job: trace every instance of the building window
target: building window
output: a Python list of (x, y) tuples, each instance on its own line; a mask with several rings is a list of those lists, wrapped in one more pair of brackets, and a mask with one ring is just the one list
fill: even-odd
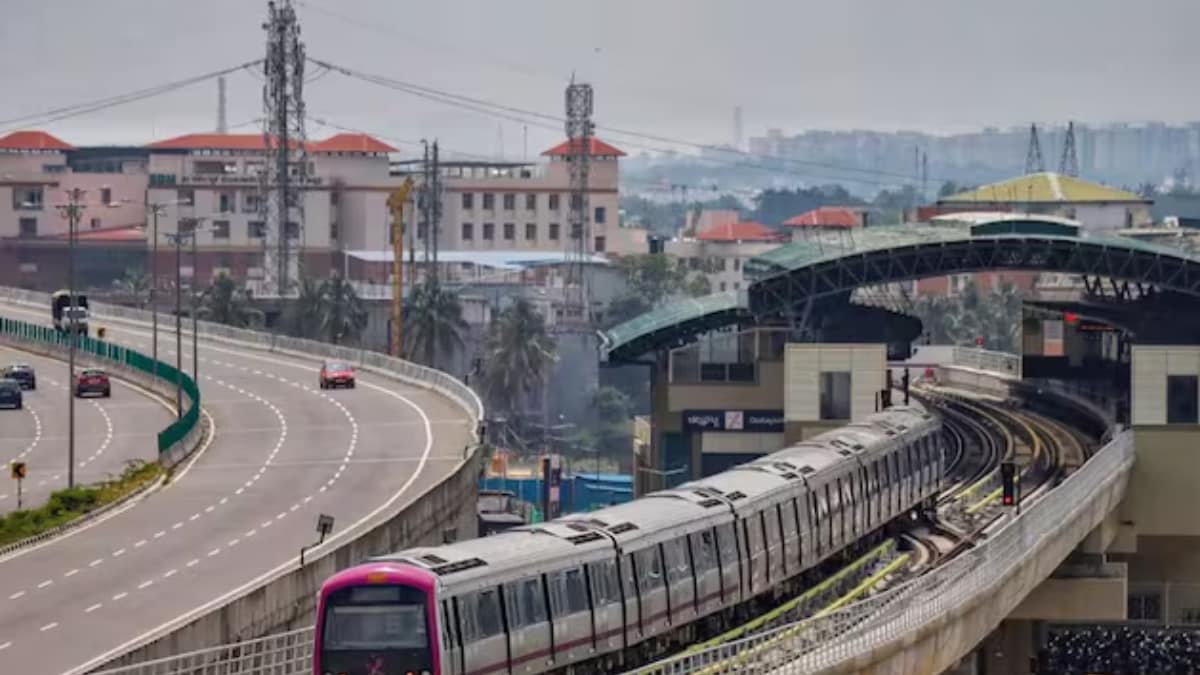
[(22, 238), (33, 238), (37, 237), (37, 218), (19, 218), (19, 236)]
[(339, 227), (337, 222), (330, 222), (329, 237), (331, 241), (337, 241), (339, 237)]
[(559, 240), (560, 236), (560, 225), (557, 223), (549, 223), (548, 236), (550, 240)]
[(552, 194), (548, 196), (548, 209), (552, 211), (560, 211), (560, 195), (556, 194)]
[(741, 263), (740, 258), (735, 257), (731, 260), (733, 260), (733, 269), (735, 272), (741, 270)]
[(464, 210), (471, 210), (474, 208), (473, 203), (473, 193), (463, 193), (461, 196), (461, 205)]
[[(232, 192), (221, 192), (218, 196), (218, 211), (221, 213), (231, 213), (235, 211), (236, 197), (236, 193)], [(336, 206), (336, 191), (331, 195), (331, 204)]]
[(464, 240), (473, 240), (473, 223), (462, 223), (461, 228), (461, 238)]
[(820, 412), (820, 420), (847, 420), (851, 418), (851, 373), (846, 371), (825, 371), (820, 373)]
[(42, 210), (44, 205), (44, 191), (42, 187), (36, 187), (34, 188), (14, 188), (12, 191), (12, 206), (14, 210)]
[(330, 207), (337, 207), (340, 202), (340, 189), (335, 189), (330, 192)]
[[(211, 231), (213, 239), (229, 239), (230, 235), (230, 221), (224, 220), (217, 220), (212, 222), (211, 227)], [(336, 224), (331, 225), (331, 236), (335, 239)]]
[(248, 238), (255, 239), (261, 239), (265, 238), (265, 223), (261, 221), (248, 221), (247, 228)]
[(503, 228), (504, 240), (515, 240), (515, 223), (504, 223)]
[(428, 227), (426, 222), (423, 221), (418, 223), (417, 232), (417, 239), (422, 240), (426, 239)]
[(525, 226), (525, 239), (529, 241), (536, 241), (537, 237), (537, 227), (536, 223), (527, 223)]
[(605, 252), (606, 248), (606, 237), (602, 236), (595, 236), (594, 239), (594, 245), (593, 250), (596, 252)]
[(90, 225), (91, 229), (99, 229), (101, 226), (101, 219), (94, 217), (90, 219)]
[(181, 188), (177, 190), (176, 197), (177, 201), (184, 205), (195, 205), (195, 197), (194, 190), (189, 188)]
[(582, 234), (582, 225), (579, 223), (571, 223), (570, 233), (572, 240), (577, 240), (581, 238)]
[(1167, 375), (1167, 424), (1197, 424), (1198, 420), (1198, 377), (1194, 375)]
[(292, 240), (296, 240), (300, 238), (300, 227), (298, 222), (287, 222), (285, 225), (287, 239)]
[(598, 224), (604, 224), (606, 221), (606, 207), (595, 207), (594, 212), (594, 222)]
[(178, 222), (178, 232), (182, 235), (189, 235), (195, 232), (197, 225), (197, 220), (193, 218), (180, 218)]
[(503, 194), (503, 209), (507, 211), (515, 210), (515, 194)]
[(525, 197), (525, 210), (530, 211), (537, 211), (537, 194), (527, 194)]
[(483, 209), (488, 210), (495, 210), (494, 199), (495, 195), (491, 193), (483, 193)]
[(244, 196), (243, 213), (259, 213), (261, 206), (261, 196), (256, 192), (247, 192)]
[(725, 292), (727, 290), (727, 286), (726, 282), (722, 281), (721, 281), (719, 285), (719, 289), (721, 292)]
[(102, 205), (108, 205), (113, 204), (112, 193), (111, 188), (101, 188), (101, 197), (100, 201)]
[(494, 239), (494, 223), (484, 223), (483, 226), (482, 238), (489, 241)]
[(734, 290), (736, 291), (740, 290), (740, 282), (734, 282), (733, 287)]

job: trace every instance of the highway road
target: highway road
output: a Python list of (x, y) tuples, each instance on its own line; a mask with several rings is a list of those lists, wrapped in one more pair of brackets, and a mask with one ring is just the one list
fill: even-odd
[[(23, 410), (0, 409), (0, 458), (4, 463), (0, 481), (0, 515), (17, 509), (16, 483), (9, 478), (8, 465), (11, 460), (25, 461), (28, 473), (22, 488), (23, 507), (28, 508), (44, 504), (52, 492), (67, 487), (68, 439), (67, 405), (67, 367), (64, 362), (33, 355), (19, 350), (0, 347), (0, 367), (22, 362), (31, 365), (37, 374), (37, 390), (24, 392)], [(89, 484), (119, 475), (131, 459), (153, 461), (157, 456), (157, 432), (170, 422), (172, 414), (161, 402), (151, 398), (138, 388), (114, 380), (111, 398), (76, 399), (76, 484)]]
[[(470, 421), (457, 405), (432, 392), (360, 372), (358, 389), (326, 391), (317, 388), (318, 362), (200, 340), (202, 401), (216, 428), (213, 440), (164, 489), (123, 513), (0, 563), (0, 672), (59, 673), (106, 657), (160, 626), (250, 586), (297, 555), (300, 546), (314, 542), (316, 515), (324, 512), (336, 518), (335, 533), (414, 496), (449, 474), (470, 441)], [(111, 339), (150, 354), (149, 331), (106, 323)], [(17, 305), (0, 306), (1, 315), (41, 322), (45, 313)], [(175, 335), (160, 331), (160, 359), (173, 359)], [(185, 363), (190, 371), (191, 341), (184, 339)]]

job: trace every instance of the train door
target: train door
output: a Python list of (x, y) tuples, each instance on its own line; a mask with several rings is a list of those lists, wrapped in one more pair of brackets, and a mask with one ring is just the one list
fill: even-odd
[(590, 655), (593, 635), (593, 625), (584, 573), (581, 567), (574, 567), (545, 575), (550, 598), (554, 645), (554, 660), (557, 666), (576, 662)]
[(615, 560), (609, 559), (588, 564), (587, 575), (592, 591), (592, 600), (596, 637), (595, 641), (597, 649), (602, 652), (617, 650), (623, 647), (621, 635), (626, 619), (621, 603), (621, 595)]
[(633, 644), (641, 640), (645, 634), (645, 618), (642, 603), (640, 585), (637, 580), (637, 568), (632, 554), (624, 554), (620, 559), (619, 571), (624, 589), (624, 596), (626, 605), (627, 639), (629, 644)]
[(462, 652), (461, 637), (457, 621), (453, 609), (453, 598), (442, 600), (439, 604), (442, 646), (440, 661), (444, 675), (464, 675), (462, 664)]
[(523, 579), (504, 585), (504, 601), (507, 619), (513, 673), (532, 673), (540, 671), (546, 659), (539, 655), (549, 655), (551, 647), (550, 623), (541, 575)]
[[(509, 645), (504, 628), (498, 589), (494, 587), (463, 595), (459, 600), (459, 608), (463, 634), (464, 661), (464, 671), (469, 672), (484, 670), (505, 672), (509, 661)], [(535, 672), (533, 671), (517, 671), (513, 672)]]
[(742, 574), (739, 550), (733, 522), (719, 525), (715, 528), (715, 544), (721, 567), (721, 582), (724, 596), (723, 604), (727, 606), (738, 603), (742, 599), (741, 588), (741, 580)]
[(709, 529), (690, 535), (694, 569), (696, 577), (696, 590), (700, 614), (705, 615), (718, 610), (721, 605), (722, 590), (721, 569), (713, 530)]
[(672, 624), (677, 625), (690, 621), (695, 615), (695, 587), (686, 547), (686, 537), (682, 537), (662, 543), (662, 547), (669, 597)]
[(655, 635), (666, 630), (669, 608), (662, 560), (659, 546), (653, 545), (634, 553), (635, 571), (640, 591), (644, 632), (647, 637)]

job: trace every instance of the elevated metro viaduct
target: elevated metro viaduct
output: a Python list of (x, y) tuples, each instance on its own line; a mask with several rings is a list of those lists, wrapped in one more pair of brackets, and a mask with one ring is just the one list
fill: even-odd
[[(972, 655), (963, 650), (962, 672), (1027, 672), (1039, 638), (1052, 622), (1138, 620), (1170, 624), (1196, 622), (1200, 606), (1200, 472), (1200, 311), (1200, 260), (1182, 252), (1123, 238), (1082, 237), (1074, 223), (1053, 217), (1012, 215), (966, 225), (876, 227), (859, 232), (852, 247), (833, 253), (803, 241), (785, 245), (749, 262), (747, 268), (754, 278), (746, 291), (675, 302), (602, 333), (604, 356), (610, 365), (641, 364), (652, 371), (652, 436), (647, 455), (636, 460), (638, 494), (709, 474), (845, 423), (875, 409), (874, 395), (885, 386), (889, 359), (901, 359), (920, 330), (919, 322), (895, 312), (850, 303), (854, 289), (943, 275), (1002, 270), (1053, 272), (1085, 278), (1085, 292), (1068, 298), (1034, 299), (1027, 303), (1023, 325), (1024, 357), (1013, 378), (1072, 380), (1107, 378), (1111, 418), (1134, 428), (1137, 458), (1122, 501), (1049, 579), (1036, 588)], [(1042, 319), (1062, 319), (1066, 314), (1079, 320), (1065, 325), (1063, 356), (1044, 356), (1039, 346)], [(1099, 336), (1084, 329), (1097, 324), (1109, 327)]]

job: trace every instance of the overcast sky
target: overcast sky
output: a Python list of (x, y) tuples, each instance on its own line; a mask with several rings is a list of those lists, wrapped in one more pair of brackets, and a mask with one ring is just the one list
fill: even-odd
[[(573, 70), (595, 85), (597, 123), (701, 142), (729, 142), (734, 106), (743, 105), (747, 136), (778, 126), (790, 132), (818, 128), (916, 129), (941, 133), (1071, 118), (1087, 122), (1200, 119), (1195, 32), (1200, 20), (1199, 0), (1009, 0), (1000, 4), (978, 0), (495, 0), (297, 0), (308, 54), (351, 68), (521, 108), (561, 114), (564, 86)], [(183, 79), (263, 56), (265, 0), (0, 0), (0, 121)], [(524, 153), (523, 125), (427, 101), (331, 73), (306, 86), (309, 115), (399, 140), (438, 136), (446, 147), (494, 155), (501, 149), (516, 159)], [(129, 106), (48, 124), (0, 124), (0, 133), (21, 125), (45, 128), (74, 143), (136, 143), (216, 127), (217, 86), (212, 81)], [(261, 116), (261, 78), (244, 71), (229, 76), (229, 125), (247, 122)], [(528, 152), (535, 155), (562, 134), (530, 126)], [(621, 145), (658, 145), (602, 133)], [(309, 123), (311, 138), (335, 132)]]

